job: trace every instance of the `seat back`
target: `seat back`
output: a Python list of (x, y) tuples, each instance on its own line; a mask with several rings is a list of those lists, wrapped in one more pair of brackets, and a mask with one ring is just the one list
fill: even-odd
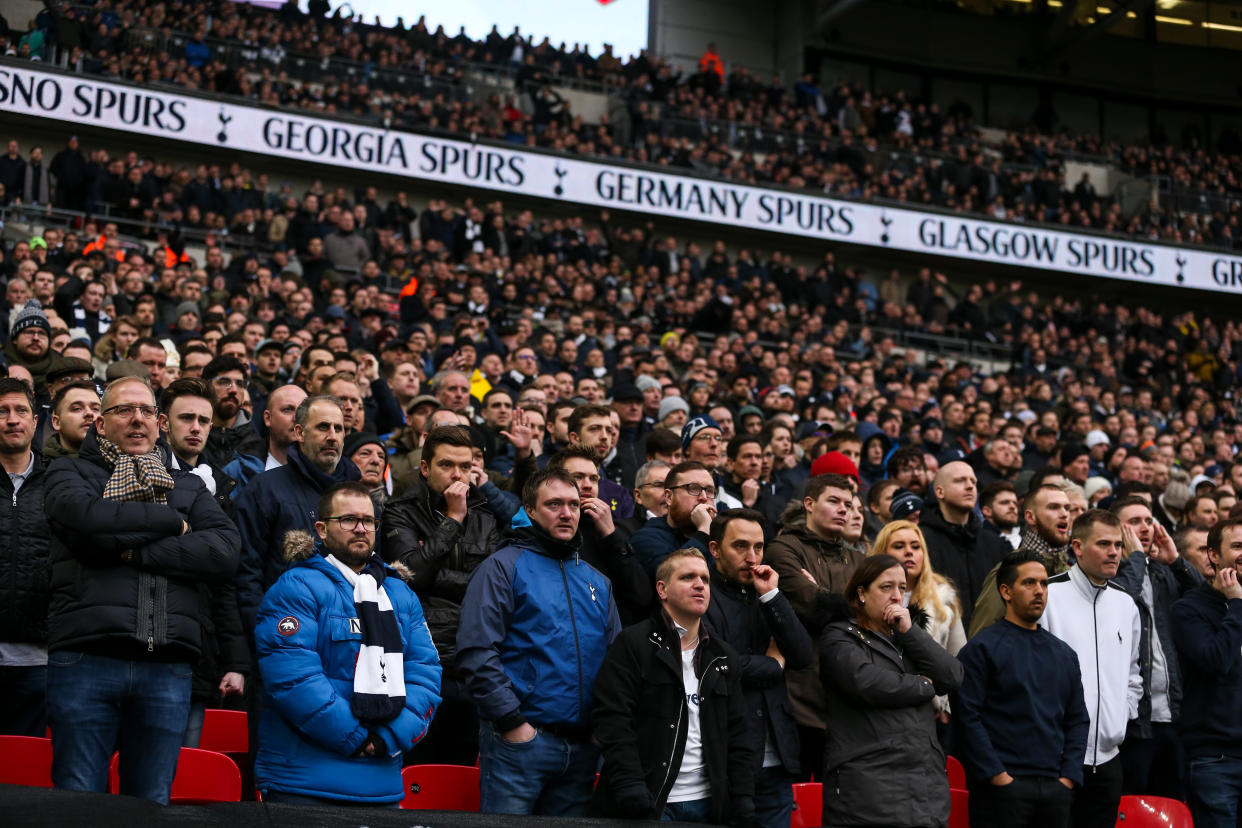
[(1193, 820), (1189, 809), (1183, 802), (1174, 799), (1144, 795), (1122, 796), (1116, 824), (1117, 828), (1193, 828)]
[(949, 828), (970, 828), (969, 813), (969, 792), (963, 789), (951, 788), (951, 810), (949, 822)]
[(51, 740), (46, 738), (6, 735), (0, 735), (0, 784), (7, 784), (49, 788), (53, 787), (51, 774), (52, 760), (52, 747)]
[(813, 828), (822, 825), (823, 802), (822, 783), (814, 782), (798, 783), (793, 785), (794, 810), (791, 820), (791, 828)]
[(206, 709), (198, 749), (224, 753), (246, 754), (249, 749), (249, 735), (247, 714), (243, 711)]
[(959, 760), (952, 756), (946, 756), (946, 773), (948, 777), (949, 785), (951, 789), (967, 790), (966, 776), (964, 768)]
[(469, 766), (429, 764), (408, 766), (402, 772), (405, 795), (399, 807), (406, 809), (478, 812), (480, 808), (479, 768)]
[[(190, 805), (217, 802), (236, 802), (241, 800), (241, 773), (234, 761), (224, 754), (206, 750), (182, 747), (180, 751), (170, 796), (170, 805)], [(119, 766), (119, 754), (114, 754), (109, 766), (109, 792), (116, 794), (120, 789)]]

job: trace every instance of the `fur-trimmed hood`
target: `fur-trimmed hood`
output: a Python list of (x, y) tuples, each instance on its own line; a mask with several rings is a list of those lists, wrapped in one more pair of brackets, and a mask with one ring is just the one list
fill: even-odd
[[(302, 562), (323, 554), (321, 542), (311, 533), (304, 530), (292, 530), (286, 533), (283, 544), (283, 558), (290, 565)], [(403, 581), (410, 582), (413, 574), (403, 565), (398, 562), (385, 562), (385, 566), (394, 571)]]

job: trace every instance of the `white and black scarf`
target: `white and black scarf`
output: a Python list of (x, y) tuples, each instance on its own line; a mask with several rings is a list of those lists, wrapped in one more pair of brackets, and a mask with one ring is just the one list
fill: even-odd
[(398, 716), (405, 704), (404, 661), (400, 631), (392, 606), (383, 585), (385, 574), (382, 564), (373, 556), (361, 573), (357, 573), (329, 553), (326, 558), (353, 586), (355, 608), (362, 641), (355, 667), (352, 710), (362, 724), (369, 727), (388, 723)]

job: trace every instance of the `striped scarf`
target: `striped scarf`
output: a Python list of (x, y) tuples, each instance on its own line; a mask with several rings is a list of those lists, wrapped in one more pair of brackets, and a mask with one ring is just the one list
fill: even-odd
[(113, 443), (97, 433), (97, 442), (100, 454), (112, 472), (102, 494), (103, 499), (118, 501), (137, 501), (167, 504), (167, 492), (173, 490), (175, 483), (157, 452), (141, 455), (129, 455), (124, 453)]
[(359, 653), (355, 664), (354, 691), (351, 706), (354, 714), (364, 726), (370, 727), (388, 723), (399, 715), (405, 704), (404, 661), (400, 629), (390, 601), (383, 587), (385, 575), (382, 565), (374, 555), (360, 574), (356, 573), (331, 553), (324, 557), (352, 584), (357, 619), (350, 621), (352, 627), (357, 622), (362, 638)]

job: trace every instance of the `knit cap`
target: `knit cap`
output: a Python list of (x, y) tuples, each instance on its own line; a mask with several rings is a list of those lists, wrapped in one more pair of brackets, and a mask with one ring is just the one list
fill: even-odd
[(26, 304), (13, 318), (10, 330), (10, 339), (14, 339), (21, 331), (36, 326), (41, 327), (46, 334), (50, 337), (51, 330), (49, 321), (38, 299), (30, 299)]

